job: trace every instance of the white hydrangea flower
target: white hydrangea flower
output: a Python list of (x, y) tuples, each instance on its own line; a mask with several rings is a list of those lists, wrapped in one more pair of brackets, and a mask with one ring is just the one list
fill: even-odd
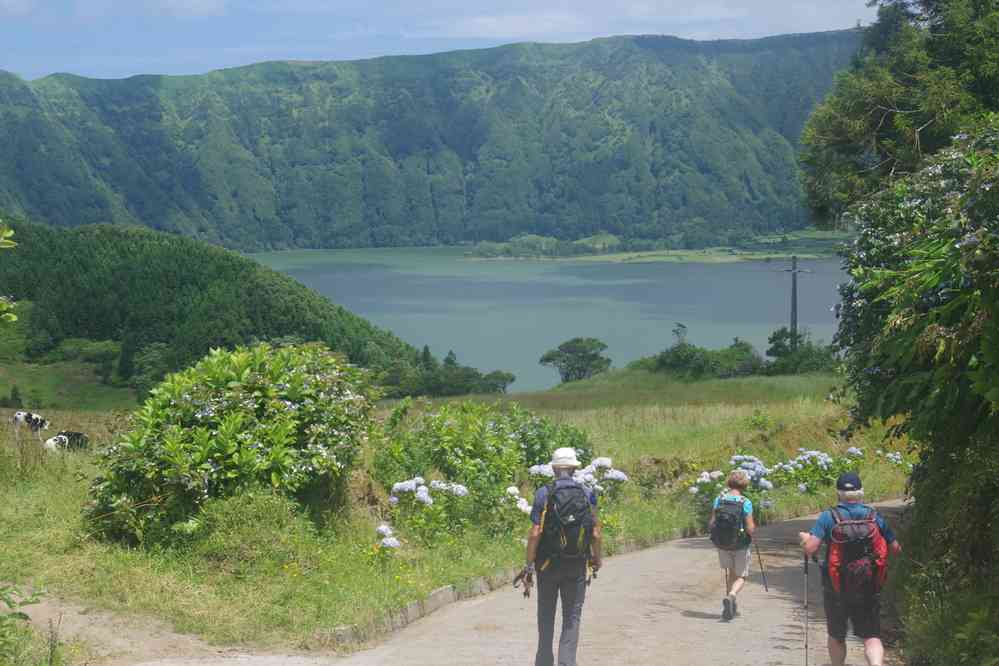
[(394, 495), (393, 495), (388, 498), (389, 505), (393, 506), (397, 505), (399, 501), (398, 497)]
[(398, 495), (404, 493), (409, 493), (416, 492), (419, 484), (416, 483), (415, 479), (395, 483), (392, 488), (392, 495)]
[(691, 495), (695, 495), (699, 492), (699, 488), (696, 486), (691, 486), (688, 490), (688, 491)]
[(386, 524), (382, 524), (377, 527), (376, 531), (379, 536), (387, 538), (388, 537), (393, 537), (394, 533), (391, 527)]
[(543, 464), (541, 465), (535, 465), (529, 468), (529, 474), (533, 476), (539, 476), (551, 478), (554, 478), (554, 472), (552, 466), (549, 464)]
[(530, 502), (524, 498), (519, 498), (517, 502), (517, 508), (521, 511), (526, 514), (530, 514), (532, 510), (532, 506)]
[(382, 539), (380, 543), (383, 548), (397, 549), (401, 547), (401, 543), (397, 538), (389, 536)]
[(515, 497), (519, 497), (520, 493), (519, 488), (515, 486), (511, 486), (506, 489), (507, 496)]
[(612, 462), (611, 458), (607, 457), (599, 457), (592, 461), (591, 466), (596, 469), (605, 468), (609, 469), (612, 468)]
[(433, 500), (430, 494), (429, 489), (425, 486), (420, 486), (417, 490), (415, 495), (415, 499), (419, 502), (425, 505), (429, 506), (433, 504)]
[(608, 480), (624, 482), (629, 480), (627, 474), (620, 470), (613, 469), (609, 469), (604, 475), (603, 480)]
[(453, 484), (450, 491), (453, 496), (460, 497), (465, 497), (469, 495), (469, 490), (464, 485), (458, 484)]

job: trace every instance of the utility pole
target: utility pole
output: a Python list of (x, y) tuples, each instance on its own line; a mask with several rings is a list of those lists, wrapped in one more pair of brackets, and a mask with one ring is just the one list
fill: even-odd
[(791, 347), (792, 351), (796, 350), (798, 345), (798, 273), (808, 273), (813, 271), (798, 268), (798, 259), (796, 255), (792, 255), (792, 269), (784, 269), (784, 272), (789, 272), (792, 278), (791, 301), (791, 320), (790, 324), (791, 342)]

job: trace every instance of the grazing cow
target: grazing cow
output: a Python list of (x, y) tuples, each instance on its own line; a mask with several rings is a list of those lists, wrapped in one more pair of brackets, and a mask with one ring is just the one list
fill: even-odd
[(19, 439), (20, 429), (27, 426), (38, 438), (40, 442), (42, 440), (41, 431), (49, 429), (49, 421), (45, 419), (40, 415), (35, 413), (22, 411), (16, 411), (9, 421), (14, 426), (15, 439)]
[(49, 452), (59, 452), (60, 450), (68, 448), (69, 444), (69, 439), (65, 436), (60, 434), (46, 440), (42, 446)]
[(61, 431), (55, 436), (64, 438), (65, 442), (62, 446), (65, 448), (72, 450), (84, 450), (89, 448), (89, 439), (87, 435), (81, 432), (69, 431)]

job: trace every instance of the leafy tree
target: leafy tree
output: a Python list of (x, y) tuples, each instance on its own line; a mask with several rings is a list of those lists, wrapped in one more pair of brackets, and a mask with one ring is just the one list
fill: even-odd
[(767, 356), (773, 358), (782, 358), (788, 356), (805, 341), (807, 334), (800, 330), (793, 335), (788, 327), (781, 327), (772, 333), (768, 338), (769, 347), (766, 351)]
[(562, 382), (569, 382), (587, 379), (610, 368), (612, 361), (601, 354), (607, 349), (607, 345), (598, 339), (577, 337), (562, 343), (558, 348), (547, 351), (540, 359), (539, 364), (552, 367), (559, 372)]
[(984, 110), (999, 108), (999, 9), (994, 2), (975, 0), (873, 0), (879, 7), (878, 21), (865, 32), (863, 50), (849, 70), (838, 75), (833, 91), (808, 119), (802, 138), (803, 146), (804, 182), (810, 205), (820, 220), (836, 224), (858, 197), (876, 191), (888, 180), (917, 171), (924, 157), (949, 144), (952, 137)]
[(483, 393), (506, 393), (509, 385), (515, 382), (516, 378), (513, 373), (502, 371), (494, 371), (487, 374), (482, 378), (481, 385)]

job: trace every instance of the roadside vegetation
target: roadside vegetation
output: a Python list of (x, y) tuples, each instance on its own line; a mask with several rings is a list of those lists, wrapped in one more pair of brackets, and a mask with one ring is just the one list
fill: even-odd
[[(545, 393), (464, 401), (406, 401), (348, 419), (369, 433), (349, 464), (344, 458), (342, 494), (305, 492), (285, 485), (305, 459), (300, 454), (233, 466), (226, 459), (243, 460), (250, 442), (221, 446), (199, 439), (198, 428), (231, 428), (232, 410), (217, 400), (213, 416), (203, 412), (213, 380), (219, 397), (240, 390), (256, 395), (252, 378), (232, 385), (223, 355), (204, 362), (149, 401), (138, 419), (123, 420), (92, 412), (51, 412), (55, 427), (90, 432), (99, 452), (44, 455), (35, 447), (0, 446), (0, 527), (6, 536), (0, 579), (33, 584), (102, 608), (155, 614), (172, 622), (179, 631), (196, 633), (216, 642), (338, 648), (332, 628), (344, 624), (365, 625), (447, 583), (461, 587), (477, 576), (490, 576), (520, 561), (528, 520), (523, 508), (545, 479), (543, 465), (555, 445), (576, 446), (603, 490), (602, 511), (610, 553), (626, 542), (652, 544), (680, 530), (703, 530), (698, 501), (690, 491), (704, 471), (730, 469), (734, 455), (754, 455), (771, 466), (799, 455), (798, 448), (819, 449), (861, 470), (873, 497), (898, 496), (908, 472), (903, 461), (896, 464), (875, 450), (904, 453), (905, 442), (887, 439), (881, 425), (862, 432), (863, 457), (852, 458), (837, 433), (847, 424), (846, 408), (826, 400), (833, 376), (758, 377), (686, 383), (636, 369), (613, 372)], [(832, 500), (830, 488), (819, 479), (805, 493), (789, 480), (768, 492), (760, 519), (770, 520), (818, 509)], [(182, 494), (166, 503), (142, 501), (149, 473)], [(147, 433), (144, 426), (162, 419), (206, 419), (178, 440), (166, 426)], [(244, 475), (244, 471), (263, 467), (291, 473)], [(170, 517), (167, 521), (143, 522), (148, 510)], [(357, 375), (354, 395), (364, 395), (365, 380)], [(291, 394), (272, 398), (300, 404)], [(195, 378), (208, 394), (196, 395)], [(280, 431), (276, 421), (263, 437)], [(228, 401), (238, 413), (243, 400)]]
[(878, 21), (864, 32), (864, 47), (849, 70), (840, 75), (831, 96), (813, 113), (803, 136), (806, 187), (813, 210), (831, 224), (847, 220), (859, 230), (858, 242), (844, 254), (852, 280), (841, 288), (842, 308), (838, 342), (844, 350), (848, 385), (856, 400), (852, 412), (855, 426), (882, 419), (895, 419), (897, 432), (911, 437), (919, 456), (912, 485), (916, 508), (907, 543), (908, 569), (899, 583), (908, 660), (914, 664), (999, 664), (999, 578), (995, 574), (999, 559), (999, 324), (999, 8), (996, 3), (961, 0), (879, 0)]

